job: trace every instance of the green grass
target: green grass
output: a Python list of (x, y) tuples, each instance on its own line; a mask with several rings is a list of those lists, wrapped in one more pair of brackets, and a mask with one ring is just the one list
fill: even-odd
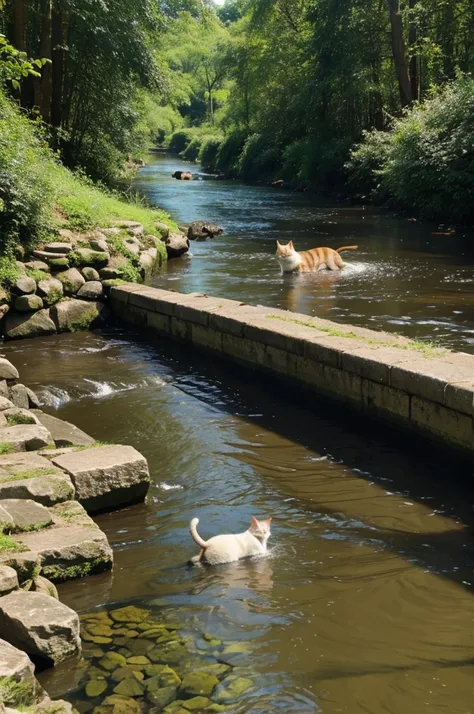
[(143, 224), (145, 233), (154, 234), (155, 230), (154, 222), (166, 222), (173, 230), (178, 229), (176, 225), (163, 210), (146, 207), (141, 200), (134, 200), (132, 195), (130, 201), (108, 190), (95, 186), (87, 179), (74, 174), (62, 166), (56, 164), (51, 177), (56, 204), (59, 210), (60, 218), (58, 222), (61, 226), (81, 231), (86, 231), (97, 228), (113, 227), (119, 220), (130, 220), (139, 222)]
[(8, 425), (11, 426), (22, 424), (36, 424), (35, 419), (31, 416), (26, 415), (19, 412), (20, 413), (7, 415), (6, 418)]
[(9, 476), (1, 477), (0, 479), (0, 483), (4, 483), (21, 480), (26, 480), (46, 475), (52, 475), (61, 473), (61, 471), (53, 466), (49, 467), (41, 467), (33, 469), (28, 469), (21, 471), (19, 471)]
[[(308, 327), (335, 337), (341, 337), (349, 339), (356, 339), (367, 344), (383, 347), (395, 347), (400, 349), (416, 351), (422, 353), (425, 358), (437, 358), (449, 353), (449, 350), (441, 347), (432, 342), (416, 340), (410, 340), (407, 342), (400, 342), (395, 339), (391, 340), (374, 340), (364, 335), (358, 334), (352, 331), (345, 331), (339, 328), (335, 327), (322, 326), (311, 322), (270, 314), (265, 317)], [(395, 338), (401, 336), (395, 334)]]
[(37, 282), (50, 279), (51, 277), (50, 273), (48, 273), (42, 270), (36, 269), (32, 269), (28, 268), (26, 271), (27, 275), (33, 279)]
[(25, 546), (17, 542), (12, 538), (6, 534), (0, 533), (0, 553), (17, 552), (23, 552), (27, 550)]
[(14, 451), (14, 447), (12, 444), (4, 442), (0, 442), (0, 455), (3, 455), (11, 453)]

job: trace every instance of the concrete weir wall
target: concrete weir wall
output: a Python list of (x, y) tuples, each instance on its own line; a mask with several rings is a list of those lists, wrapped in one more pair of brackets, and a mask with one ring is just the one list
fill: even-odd
[(474, 356), (420, 345), (400, 336), (341, 324), (273, 308), (251, 306), (235, 301), (198, 294), (184, 294), (136, 285), (129, 284), (111, 289), (110, 307), (117, 317), (128, 323), (211, 352), (217, 355), (260, 371), (284, 377), (314, 392), (358, 408), (362, 414), (387, 420), (401, 427), (435, 440), (441, 445), (455, 448), (472, 457), (474, 453)]

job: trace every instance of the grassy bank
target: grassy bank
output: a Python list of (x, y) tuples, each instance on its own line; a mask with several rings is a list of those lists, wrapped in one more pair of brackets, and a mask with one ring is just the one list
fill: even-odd
[(7, 285), (15, 278), (17, 271), (14, 259), (28, 255), (38, 244), (57, 239), (59, 230), (68, 229), (78, 232), (86, 232), (94, 229), (111, 227), (121, 220), (135, 221), (143, 224), (145, 234), (156, 234), (156, 222), (164, 223), (175, 230), (176, 225), (163, 210), (148, 208), (140, 198), (128, 200), (117, 193), (94, 184), (86, 177), (66, 169), (48, 147), (47, 138), (41, 125), (36, 125), (24, 116), (15, 104), (0, 93), (0, 284)]

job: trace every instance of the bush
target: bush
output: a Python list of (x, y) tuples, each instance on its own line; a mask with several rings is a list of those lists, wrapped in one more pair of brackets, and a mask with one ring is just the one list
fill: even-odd
[(183, 159), (187, 161), (196, 161), (198, 158), (200, 152), (202, 140), (199, 136), (194, 136), (194, 137), (184, 150), (179, 154)]
[(169, 149), (179, 154), (184, 151), (191, 142), (195, 135), (195, 131), (192, 129), (181, 129), (172, 133), (169, 145)]
[(220, 145), (216, 157), (216, 170), (228, 176), (234, 177), (237, 172), (237, 162), (244, 145), (246, 138), (245, 134), (238, 132), (233, 132), (224, 139)]
[(39, 128), (34, 126), (26, 117), (21, 114), (17, 107), (0, 92), (0, 253), (5, 254), (13, 244), (19, 242), (25, 245), (34, 243), (46, 232), (51, 216), (51, 198), (52, 190), (49, 173), (55, 168), (52, 154), (46, 147)]
[(237, 162), (237, 169), (239, 174), (242, 178), (251, 180), (253, 179), (272, 178), (278, 171), (281, 167), (281, 154), (279, 148), (271, 143), (265, 135), (256, 133), (249, 136), (244, 143), (242, 151)]
[(380, 131), (374, 130), (364, 132), (362, 142), (351, 151), (349, 160), (346, 165), (349, 187), (358, 195), (369, 195), (375, 199), (387, 198), (386, 192), (382, 184), (382, 170), (389, 158), (393, 140), (393, 135), (387, 131)]
[(199, 156), (199, 160), (205, 171), (214, 172), (216, 171), (216, 164), (218, 152), (222, 143), (222, 137), (209, 136), (203, 138), (203, 139)]

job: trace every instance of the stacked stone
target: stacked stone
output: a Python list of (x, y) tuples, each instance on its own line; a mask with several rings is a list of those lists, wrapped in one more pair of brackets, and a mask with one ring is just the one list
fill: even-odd
[(34, 678), (30, 658), (45, 665), (54, 665), (81, 652), (78, 614), (58, 601), (55, 583), (103, 571), (112, 568), (113, 554), (105, 535), (88, 514), (111, 510), (143, 500), (149, 487), (149, 474), (146, 459), (130, 446), (96, 444), (94, 439), (73, 425), (44, 413), (34, 392), (20, 383), (18, 370), (5, 357), (0, 357), (0, 713), (17, 711), (14, 706), (31, 707), (32, 712), (71, 713), (73, 707), (61, 702), (52, 704)]
[[(133, 221), (121, 221), (115, 227), (96, 230), (85, 234), (76, 233), (69, 230), (59, 230), (58, 241), (47, 243), (32, 252), (31, 260), (17, 263), (19, 277), (11, 287), (11, 296), (0, 287), (0, 317), (5, 338), (10, 339), (50, 335), (59, 332), (74, 331), (104, 325), (110, 316), (105, 304), (110, 287), (119, 283), (126, 274), (130, 264), (138, 270), (142, 281), (148, 281), (161, 264), (163, 241), (170, 241), (167, 225), (156, 223), (156, 230), (160, 237), (153, 235), (145, 235), (143, 225)], [(170, 256), (174, 250), (167, 247)]]

